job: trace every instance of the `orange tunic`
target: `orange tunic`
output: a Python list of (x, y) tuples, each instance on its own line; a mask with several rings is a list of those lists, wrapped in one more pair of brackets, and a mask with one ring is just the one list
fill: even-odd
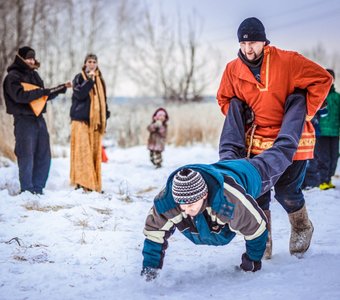
[(313, 153), (315, 141), (315, 134), (314, 129), (310, 121), (324, 101), (329, 91), (332, 82), (332, 78), (328, 72), (319, 65), (304, 57), (296, 52), (281, 50), (275, 47), (266, 45), (264, 49), (264, 57), (261, 69), (261, 83), (258, 82), (248, 67), (238, 58), (228, 63), (224, 72), (217, 95), (217, 99), (223, 113), (227, 113), (231, 98), (235, 96), (241, 100), (246, 102), (254, 111), (256, 129), (253, 136), (252, 145), (249, 145), (249, 139), (247, 139), (248, 147), (251, 146), (251, 153), (258, 154), (272, 146), (274, 140), (278, 134), (280, 129), (284, 113), (284, 107), (285, 101), (289, 94), (293, 93), (295, 88), (307, 89), (307, 120), (294, 160), (301, 160), (313, 158)]

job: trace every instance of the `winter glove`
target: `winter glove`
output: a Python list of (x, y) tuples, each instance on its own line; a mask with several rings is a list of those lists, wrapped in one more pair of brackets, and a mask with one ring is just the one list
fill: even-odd
[(250, 271), (255, 272), (261, 269), (262, 264), (261, 261), (252, 261), (246, 253), (243, 253), (243, 254), (241, 258), (242, 262), (240, 266), (241, 269), (247, 272), (248, 272)]
[(141, 277), (142, 275), (147, 282), (148, 282), (153, 280), (157, 278), (159, 274), (159, 269), (154, 268), (150, 267), (143, 267), (142, 271), (141, 272)]

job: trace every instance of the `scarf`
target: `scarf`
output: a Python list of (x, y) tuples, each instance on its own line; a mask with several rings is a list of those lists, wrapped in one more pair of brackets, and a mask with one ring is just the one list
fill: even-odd
[[(104, 84), (99, 68), (95, 72), (95, 77), (94, 79), (95, 83), (89, 94), (91, 100), (90, 113), (90, 128), (94, 131), (98, 131), (102, 134), (104, 134), (106, 126), (106, 97)], [(89, 79), (83, 69), (82, 75), (85, 80)]]
[(253, 68), (259, 67), (261, 66), (263, 61), (264, 55), (263, 55), (264, 53), (262, 52), (257, 59), (253, 61), (249, 61), (246, 57), (242, 52), (241, 49), (239, 49), (238, 56), (248, 67)]
[(255, 61), (249, 61), (246, 57), (243, 53), (242, 54), (241, 48), (238, 53), (238, 56), (244, 64), (246, 64), (249, 68), (258, 82), (261, 82), (260, 72), (262, 63), (264, 58), (263, 51), (260, 55)]

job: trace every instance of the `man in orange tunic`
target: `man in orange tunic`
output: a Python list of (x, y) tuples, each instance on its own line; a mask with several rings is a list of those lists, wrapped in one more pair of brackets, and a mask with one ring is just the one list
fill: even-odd
[[(281, 127), (286, 99), (298, 88), (306, 91), (307, 116), (303, 133), (293, 163), (282, 175), (274, 187), (275, 191), (275, 197), (288, 214), (291, 225), (290, 253), (296, 255), (302, 254), (309, 248), (313, 231), (313, 226), (308, 216), (301, 187), (304, 178), (306, 166), (306, 160), (313, 158), (315, 139), (314, 129), (310, 121), (325, 99), (332, 83), (332, 78), (325, 69), (296, 52), (282, 50), (270, 45), (270, 41), (266, 37), (264, 25), (256, 18), (252, 17), (244, 20), (238, 28), (238, 37), (240, 44), (239, 57), (228, 63), (223, 74), (217, 95), (217, 99), (223, 114), (227, 115), (220, 141), (220, 160), (235, 158), (233, 151), (230, 151), (230, 146), (243, 147), (244, 134), (234, 130), (239, 125), (233, 121), (242, 118), (243, 108), (238, 104), (229, 111), (229, 107), (234, 101), (240, 101), (251, 108), (254, 114), (254, 118), (246, 136), (246, 150), (251, 158), (271, 147)], [(271, 197), (270, 191), (257, 199), (260, 206), (265, 212), (270, 222), (269, 202)], [(271, 233), (269, 235), (265, 257), (271, 259)]]

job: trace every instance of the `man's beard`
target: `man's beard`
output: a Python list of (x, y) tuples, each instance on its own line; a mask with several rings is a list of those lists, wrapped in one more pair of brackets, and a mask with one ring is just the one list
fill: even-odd
[(253, 58), (249, 58), (247, 54), (246, 55), (247, 59), (250, 61), (254, 61), (258, 59), (260, 57), (254, 52), (250, 55), (253, 55)]

